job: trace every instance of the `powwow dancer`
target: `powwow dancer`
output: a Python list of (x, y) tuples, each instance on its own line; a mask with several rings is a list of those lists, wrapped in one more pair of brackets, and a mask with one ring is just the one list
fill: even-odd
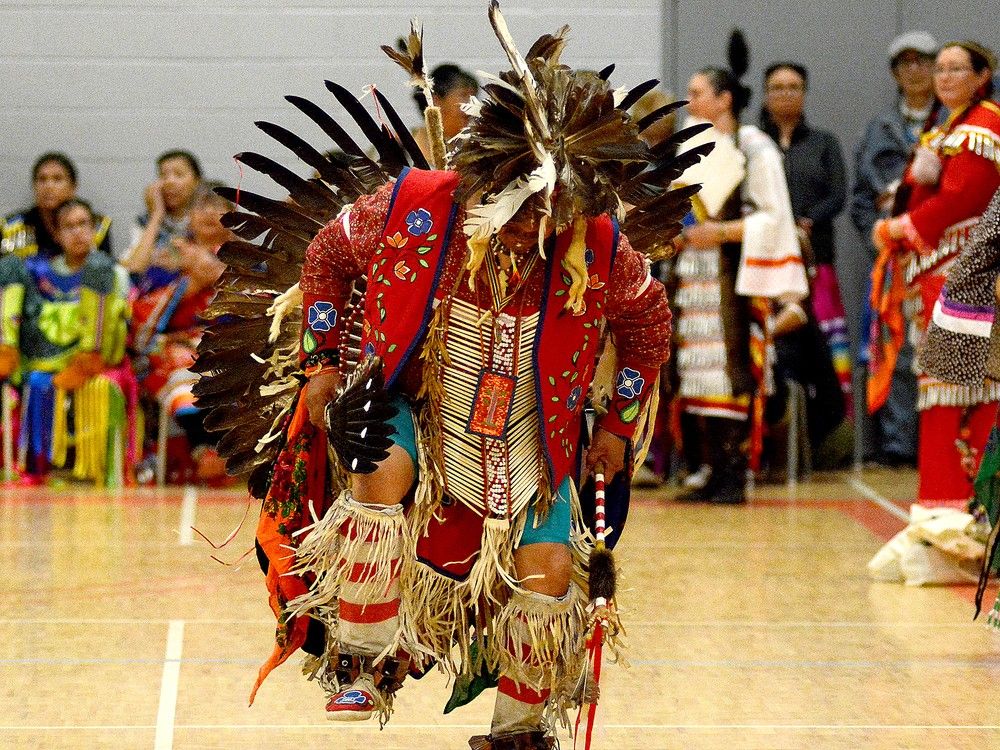
[[(208, 428), (228, 430), (218, 445), (232, 472), (250, 470), (250, 492), (263, 502), (256, 544), (278, 623), (276, 647), (255, 685), (301, 646), (310, 672), (330, 693), (326, 714), (333, 719), (389, 718), (394, 694), (408, 670), (419, 674), (436, 664), (463, 685), (481, 674), (499, 674), (499, 692), (490, 734), (471, 739), (472, 748), (551, 748), (555, 723), (594, 694), (588, 688), (586, 567), (592, 543), (577, 488), (582, 472), (627, 473), (632, 441), (640, 439), (660, 365), (668, 356), (669, 314), (663, 288), (649, 276), (649, 258), (666, 251), (697, 187), (670, 190), (669, 185), (711, 145), (676, 155), (677, 148), (695, 128), (650, 150), (638, 134), (676, 107), (670, 104), (636, 123), (627, 109), (656, 82), (617, 92), (607, 83), (611, 67), (597, 75), (560, 64), (567, 28), (541, 37), (522, 58), (494, 1), (488, 16), (513, 69), (488, 78), (485, 101), (472, 103), (470, 124), (450, 145), (447, 171), (430, 169), (398, 116), (378, 90), (372, 93), (388, 124), (378, 124), (344, 88), (326, 83), (379, 153), (371, 160), (330, 116), (309, 101), (289, 96), (348, 156), (327, 157), (281, 127), (258, 124), (318, 172), (319, 179), (305, 181), (263, 156), (243, 153), (237, 158), (286, 187), (292, 202), (223, 190), (247, 211), (224, 219), (240, 238), (219, 251), (228, 264), (195, 367), (206, 375), (196, 388)], [(583, 459), (583, 411), (594, 380), (605, 326), (613, 342), (602, 361), (614, 363), (609, 396)], [(425, 89), (421, 33), (415, 23), (405, 53), (385, 49)], [(624, 519), (622, 503), (608, 509), (613, 541)], [(441, 133), (434, 108), (428, 108), (428, 131)], [(432, 161), (444, 166), (445, 145), (438, 142)]]
[(808, 295), (808, 283), (798, 242), (780, 153), (774, 143), (754, 125), (740, 125), (740, 115), (749, 102), (750, 90), (740, 82), (749, 65), (749, 52), (741, 32), (733, 31), (728, 46), (729, 69), (706, 68), (692, 76), (688, 85), (689, 115), (711, 123), (711, 127), (697, 137), (717, 144), (711, 155), (683, 176), (685, 180), (703, 183), (694, 203), (693, 224), (684, 231), (677, 263), (677, 354), (675, 360), (681, 409), (696, 421), (708, 449), (712, 474), (708, 482), (678, 496), (680, 501), (736, 504), (745, 502), (745, 475), (749, 456), (759, 455), (764, 406), (770, 378), (769, 345), (771, 307), (776, 309), (774, 332), (801, 326), (809, 319), (799, 303)]
[[(936, 301), (920, 362), (928, 374), (941, 382), (976, 387), (1000, 381), (1000, 329), (995, 322), (1000, 272), (1000, 191), (998, 189), (949, 271), (947, 283)], [(996, 413), (989, 437), (985, 444), (974, 483), (974, 495), (968, 511), (980, 520), (980, 530), (990, 530), (976, 597), (976, 617), (980, 612), (988, 581), (995, 572), (1000, 534), (1000, 413)], [(987, 617), (987, 625), (1000, 632), (1000, 596)], [(967, 325), (954, 325), (955, 315), (942, 316), (937, 313), (942, 309), (966, 312)]]
[[(871, 240), (881, 253), (873, 271), (873, 309), (879, 317), (873, 324), (872, 376), (869, 380), (869, 410), (880, 409), (888, 396), (891, 377), (907, 329), (905, 314), (912, 319), (920, 368), (947, 371), (962, 367), (972, 353), (966, 344), (970, 333), (988, 324), (991, 313), (952, 298), (949, 293), (951, 267), (969, 243), (972, 232), (1000, 184), (1000, 107), (992, 99), (996, 58), (992, 51), (971, 40), (944, 43), (935, 62), (935, 92), (950, 112), (948, 119), (925, 134), (903, 178), (897, 200), (907, 208), (901, 215), (875, 223)], [(937, 378), (924, 371), (918, 373), (918, 410), (920, 414), (917, 499), (923, 504), (964, 505), (971, 497), (978, 458), (987, 440), (1000, 399), (1000, 383)], [(932, 322), (940, 330), (931, 352), (923, 352)]]

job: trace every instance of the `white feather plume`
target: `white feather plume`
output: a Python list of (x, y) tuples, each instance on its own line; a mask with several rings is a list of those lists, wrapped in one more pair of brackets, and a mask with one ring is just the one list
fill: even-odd
[(557, 176), (554, 160), (550, 154), (546, 153), (538, 167), (525, 177), (520, 177), (484, 203), (469, 208), (463, 228), (467, 236), (483, 238), (494, 234), (512, 218), (526, 201), (532, 196), (541, 193), (547, 197), (551, 196), (556, 184)]
[(499, 8), (498, 0), (491, 0), (489, 11), (490, 21), (496, 35), (524, 89), (523, 94), (529, 119), (533, 121), (543, 142), (551, 137), (546, 114), (538, 101), (536, 82), (525, 60), (518, 50), (504, 18)]
[(520, 98), (524, 99), (524, 95), (522, 91), (504, 80), (495, 74), (480, 70), (476, 70), (477, 75), (483, 80), (484, 84), (492, 84), (505, 89), (515, 94)]
[(460, 107), (461, 111), (472, 118), (480, 117), (483, 104), (483, 102), (473, 95), (469, 97), (468, 101), (461, 104)]
[(295, 308), (301, 306), (303, 297), (299, 284), (297, 283), (277, 297), (267, 310), (267, 314), (273, 317), (269, 331), (268, 343), (274, 343), (280, 334), (281, 325), (285, 317)]

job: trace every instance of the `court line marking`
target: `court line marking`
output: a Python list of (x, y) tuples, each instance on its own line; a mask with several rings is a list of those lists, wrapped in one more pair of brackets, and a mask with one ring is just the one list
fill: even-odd
[[(930, 658), (924, 659), (839, 660), (749, 659), (689, 660), (658, 658), (645, 659), (631, 659), (629, 664), (643, 666), (667, 666), (681, 668), (760, 669), (764, 668), (801, 669), (827, 668), (832, 669), (868, 669), (886, 667), (918, 669), (947, 669), (968, 668), (994, 670), (1000, 669), (1000, 658), (976, 658), (954, 659)], [(0, 659), (0, 665), (42, 665), (65, 666), (110, 665), (138, 665), (163, 664), (161, 660), (137, 658), (82, 658), (62, 657), (49, 658)], [(259, 659), (194, 658), (173, 658), (169, 663), (178, 670), (182, 664), (215, 665), (259, 665)]]
[(195, 522), (198, 495), (197, 488), (192, 485), (186, 485), (184, 489), (181, 510), (179, 533), (179, 544), (182, 546), (188, 546), (192, 545), (194, 540), (193, 529)]
[(847, 484), (866, 498), (899, 519), (908, 523), (910, 519), (909, 513), (905, 512), (866, 483), (858, 478), (852, 477), (847, 479)]
[(179, 686), (179, 681), (185, 624), (183, 620), (171, 620), (168, 627), (167, 640), (162, 673), (159, 704), (155, 729), (154, 750), (172, 750), (175, 725), (175, 717)]
[[(972, 622), (936, 623), (897, 621), (760, 621), (738, 620), (695, 620), (633, 621), (628, 621), (629, 627), (665, 627), (772, 628), (885, 628), (889, 627), (933, 629), (974, 628), (984, 627), (980, 623)], [(19, 626), (29, 624), (56, 625), (105, 625), (169, 624), (172, 620), (165, 618), (34, 618), (12, 619), (0, 619), (0, 626)], [(186, 625), (274, 625), (274, 620), (258, 619), (185, 619)]]
[[(993, 731), (1000, 730), (1000, 725), (971, 725), (841, 724), (611, 724), (601, 724), (604, 730), (674, 730), (717, 731), (721, 730), (758, 731), (805, 731), (828, 730), (864, 731)], [(279, 730), (359, 731), (372, 732), (371, 724), (362, 722), (355, 724), (327, 722), (321, 724), (177, 724), (174, 729), (192, 731), (223, 730), (241, 731), (248, 730)], [(155, 725), (55, 725), (45, 726), (23, 725), (0, 725), (0, 731), (144, 731), (153, 729)], [(393, 731), (444, 730), (464, 731), (482, 729), (482, 724), (390, 724), (382, 731), (388, 733)]]

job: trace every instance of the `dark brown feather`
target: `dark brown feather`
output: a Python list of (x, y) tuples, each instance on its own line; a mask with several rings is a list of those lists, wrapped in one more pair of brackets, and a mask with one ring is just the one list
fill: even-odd
[(626, 111), (632, 107), (643, 96), (654, 89), (659, 83), (659, 79), (650, 79), (632, 88), (625, 97), (618, 105), (619, 108)]
[(388, 170), (387, 178), (398, 174), (409, 163), (401, 146), (392, 136), (388, 129), (379, 125), (357, 98), (341, 85), (329, 80), (324, 84), (351, 117), (377, 151), (379, 156), (378, 163), (384, 170)]
[(323, 224), (300, 213), (287, 203), (268, 198), (245, 190), (238, 191), (233, 188), (220, 187), (215, 191), (222, 196), (236, 203), (237, 199), (241, 208), (254, 213), (270, 222), (271, 226), (309, 242), (321, 228)]
[(663, 106), (658, 108), (638, 121), (637, 126), (640, 134), (661, 119), (670, 115), (687, 104), (687, 102), (682, 100), (669, 103)]
[(324, 224), (336, 217), (343, 203), (331, 190), (323, 185), (298, 176), (290, 170), (269, 158), (253, 152), (244, 152), (234, 156), (237, 160), (254, 170), (269, 177), (288, 192), (290, 197), (304, 213), (317, 222)]
[(396, 111), (382, 93), (376, 89), (374, 95), (393, 128), (393, 134), (405, 151), (411, 165), (420, 169), (430, 169), (427, 161), (411, 133)]
[(364, 185), (350, 182), (351, 171), (339, 167), (337, 163), (323, 155), (312, 146), (298, 136), (279, 125), (263, 121), (258, 121), (254, 124), (261, 130), (287, 148), (306, 164), (314, 169), (328, 185), (335, 186), (341, 191), (346, 191), (350, 200), (364, 192)]

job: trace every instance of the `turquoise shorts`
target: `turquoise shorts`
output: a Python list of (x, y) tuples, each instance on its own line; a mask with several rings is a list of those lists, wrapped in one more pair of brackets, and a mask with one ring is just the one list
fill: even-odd
[[(570, 496), (571, 491), (570, 478), (567, 476), (560, 485), (554, 502), (544, 522), (536, 527), (534, 505), (528, 508), (525, 526), (518, 547), (541, 543), (555, 543), (569, 545), (570, 541), (571, 519)], [(392, 437), (393, 442), (404, 449), (409, 456), (413, 465), (414, 476), (418, 475), (418, 464), (416, 438), (413, 421), (412, 408), (406, 400), (398, 396), (391, 402), (398, 412), (388, 423), (395, 428), (395, 433)]]
[(414, 477), (418, 472), (418, 464), (416, 440), (412, 409), (408, 402), (401, 397), (397, 396), (391, 402), (397, 411), (396, 415), (389, 420), (389, 424), (395, 429), (395, 434), (391, 436), (392, 441), (407, 452), (413, 465)]

